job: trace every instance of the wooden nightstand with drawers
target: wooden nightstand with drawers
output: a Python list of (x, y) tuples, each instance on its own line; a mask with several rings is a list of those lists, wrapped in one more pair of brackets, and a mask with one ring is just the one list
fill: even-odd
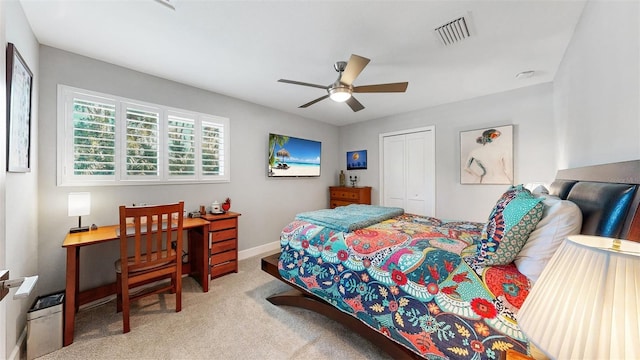
[(219, 215), (215, 214), (207, 214), (202, 217), (210, 222), (209, 227), (209, 270), (212, 279), (234, 272), (238, 273), (238, 217), (242, 214), (231, 212), (227, 212)]
[(334, 208), (340, 206), (345, 206), (351, 204), (364, 204), (371, 205), (371, 187), (329, 187), (330, 199), (330, 208)]

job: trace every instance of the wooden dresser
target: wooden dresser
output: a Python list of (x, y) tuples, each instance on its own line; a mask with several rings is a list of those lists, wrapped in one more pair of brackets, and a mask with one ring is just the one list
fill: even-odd
[(238, 217), (242, 214), (231, 212), (227, 212), (223, 214), (218, 215), (214, 214), (207, 214), (202, 217), (210, 222), (209, 227), (209, 267), (211, 279), (213, 279), (229, 273), (238, 272)]
[(338, 206), (343, 206), (351, 204), (371, 204), (371, 187), (343, 187), (333, 186), (329, 187), (330, 201), (330, 208), (334, 208)]

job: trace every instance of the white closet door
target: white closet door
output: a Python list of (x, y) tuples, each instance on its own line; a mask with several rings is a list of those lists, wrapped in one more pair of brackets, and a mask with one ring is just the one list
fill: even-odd
[(382, 190), (383, 196), (382, 203), (386, 206), (395, 206), (404, 208), (407, 213), (429, 216), (435, 216), (435, 139), (434, 130), (421, 130), (397, 134), (387, 134), (382, 137), (383, 162), (382, 167)]
[(382, 205), (386, 206), (399, 207), (405, 208), (405, 204), (406, 190), (404, 176), (405, 167), (404, 162), (405, 156), (405, 135), (398, 135), (396, 136), (389, 136), (384, 138), (384, 155), (383, 178), (384, 183), (383, 196), (384, 200)]
[(426, 146), (425, 133), (406, 134), (406, 168), (405, 172), (407, 188), (406, 191), (406, 200), (405, 211), (412, 214), (426, 215), (427, 189), (425, 151)]

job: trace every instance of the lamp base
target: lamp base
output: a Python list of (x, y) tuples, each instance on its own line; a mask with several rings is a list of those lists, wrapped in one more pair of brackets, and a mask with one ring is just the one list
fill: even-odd
[(69, 233), (73, 233), (84, 232), (89, 231), (89, 226), (84, 226), (80, 227), (75, 227), (70, 229)]

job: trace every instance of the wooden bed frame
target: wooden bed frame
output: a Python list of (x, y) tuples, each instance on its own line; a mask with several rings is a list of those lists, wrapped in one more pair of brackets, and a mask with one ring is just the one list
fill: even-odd
[[(271, 296), (267, 300), (275, 305), (284, 305), (304, 308), (326, 316), (342, 324), (371, 342), (395, 359), (422, 359), (419, 355), (402, 345), (376, 331), (356, 318), (334, 307), (322, 299), (308, 292), (304, 289), (283, 279), (280, 275), (278, 269), (279, 252), (261, 259), (261, 269), (295, 289)], [(631, 204), (625, 218), (620, 238), (636, 241), (640, 242), (640, 188), (640, 160), (622, 162), (561, 170), (557, 172), (556, 180), (565, 181), (582, 181), (619, 184), (633, 184), (637, 185)]]

